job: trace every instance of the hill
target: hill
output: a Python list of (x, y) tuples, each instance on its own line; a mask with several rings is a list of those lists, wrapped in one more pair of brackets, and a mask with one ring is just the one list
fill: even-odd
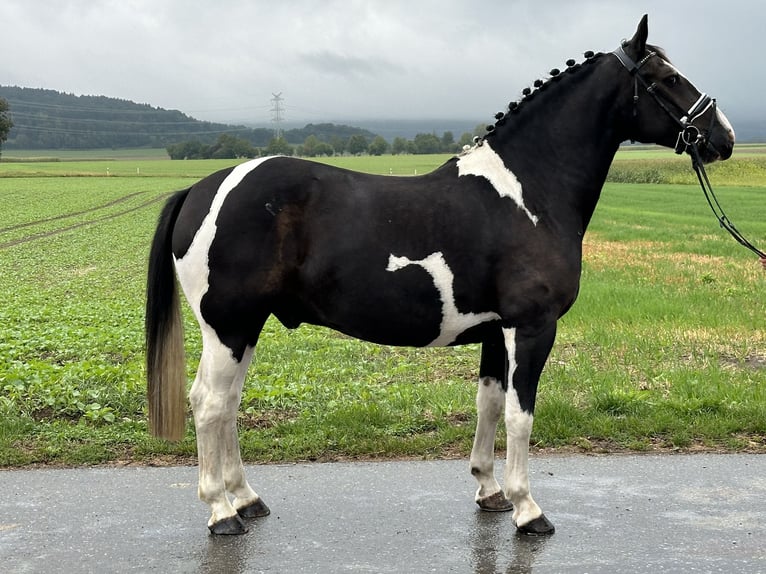
[[(68, 94), (52, 90), (11, 86), (0, 86), (0, 97), (8, 101), (14, 125), (3, 147), (9, 149), (88, 149), (150, 147), (162, 148), (182, 141), (197, 140), (204, 144), (211, 144), (222, 134), (230, 134), (246, 140), (258, 147), (265, 147), (273, 137), (273, 129), (200, 121), (177, 110), (170, 110), (116, 98)], [(303, 128), (285, 130), (284, 135), (290, 144), (301, 144), (308, 135), (314, 135), (321, 141), (328, 141), (333, 137), (345, 138), (359, 134), (371, 139), (377, 135), (365, 129), (332, 124), (309, 124)]]
[[(177, 110), (170, 110), (117, 98), (68, 94), (52, 90), (0, 85), (0, 97), (8, 101), (14, 126), (2, 148), (9, 149), (75, 149), (164, 148), (170, 145), (195, 140), (206, 145), (212, 145), (221, 134), (230, 134), (246, 140), (256, 147), (266, 147), (273, 136), (272, 128), (218, 123), (198, 120)], [(329, 143), (337, 138), (346, 140), (353, 135), (362, 135), (370, 141), (378, 134), (391, 143), (396, 136), (411, 140), (418, 134), (440, 134), (450, 130), (456, 139), (466, 132), (471, 133), (482, 121), (445, 119), (399, 120), (360, 119), (353, 122), (359, 127), (329, 123), (308, 124), (300, 128), (295, 124), (285, 124), (284, 136), (290, 144), (301, 145), (309, 135), (314, 135), (320, 141)], [(766, 121), (731, 113), (730, 118), (736, 130), (738, 142), (766, 142)]]

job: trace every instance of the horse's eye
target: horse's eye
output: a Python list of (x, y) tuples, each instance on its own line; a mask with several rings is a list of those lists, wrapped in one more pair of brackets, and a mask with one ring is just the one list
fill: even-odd
[(676, 86), (679, 82), (680, 78), (678, 74), (675, 74), (665, 79), (665, 83), (669, 86), (672, 87)]

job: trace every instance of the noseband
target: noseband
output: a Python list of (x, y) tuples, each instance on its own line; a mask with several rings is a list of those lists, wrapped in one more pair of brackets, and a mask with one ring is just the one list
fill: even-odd
[(677, 155), (687, 151), (692, 159), (692, 164), (706, 199), (721, 227), (728, 231), (736, 241), (763, 259), (766, 255), (745, 238), (729, 219), (723, 210), (709, 182), (699, 151), (699, 145), (704, 143), (711, 145), (701, 131), (692, 123), (698, 118), (712, 108), (710, 127), (706, 133), (711, 134), (716, 113), (716, 100), (703, 93), (691, 107), (679, 117), (671, 111), (670, 106), (678, 107), (675, 103), (671, 102), (656, 91), (656, 82), (648, 83), (640, 73), (641, 67), (657, 54), (652, 50), (638, 62), (629, 57), (621, 44), (612, 53), (634, 78), (633, 117), (638, 115), (637, 105), (639, 97), (639, 82), (657, 103), (673, 120), (681, 128), (674, 148)]
[[(699, 129), (694, 124), (695, 120), (711, 109), (716, 110), (716, 100), (703, 93), (691, 107), (679, 117), (670, 110), (670, 106), (676, 106), (656, 91), (657, 82), (648, 83), (640, 73), (641, 67), (658, 53), (652, 51), (648, 52), (646, 56), (638, 62), (634, 62), (627, 54), (622, 45), (612, 52), (634, 78), (633, 115), (637, 116), (637, 105), (639, 97), (639, 82), (659, 105), (673, 120), (680, 128), (676, 144), (674, 149), (677, 154), (681, 154), (685, 151), (691, 151), (690, 148), (705, 142), (705, 137)], [(712, 114), (709, 132), (712, 128), (715, 114)]]

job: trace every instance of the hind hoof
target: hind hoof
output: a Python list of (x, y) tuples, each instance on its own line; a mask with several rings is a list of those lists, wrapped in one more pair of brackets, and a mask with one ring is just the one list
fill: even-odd
[(476, 502), (480, 508), (482, 510), (490, 512), (505, 512), (513, 510), (513, 505), (510, 500), (506, 497), (502, 491), (498, 491), (492, 495), (484, 498), (478, 499)]
[(270, 509), (259, 497), (256, 501), (241, 508), (237, 509), (237, 512), (240, 517), (244, 519), (249, 519), (267, 516), (270, 514)]
[(235, 515), (219, 521), (213, 524), (208, 526), (211, 533), (217, 535), (238, 535), (247, 533), (248, 529), (239, 514), (235, 514)]
[(537, 518), (521, 526), (517, 526), (517, 530), (522, 534), (528, 536), (545, 536), (553, 534), (555, 531), (554, 525), (542, 514)]

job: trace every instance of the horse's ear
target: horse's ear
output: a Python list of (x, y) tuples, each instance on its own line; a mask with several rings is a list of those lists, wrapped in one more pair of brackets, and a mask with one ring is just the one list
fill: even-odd
[(648, 35), (648, 15), (644, 13), (644, 15), (639, 23), (636, 31), (633, 37), (628, 41), (628, 45), (633, 51), (634, 57), (638, 58), (642, 57), (643, 53), (645, 52)]

